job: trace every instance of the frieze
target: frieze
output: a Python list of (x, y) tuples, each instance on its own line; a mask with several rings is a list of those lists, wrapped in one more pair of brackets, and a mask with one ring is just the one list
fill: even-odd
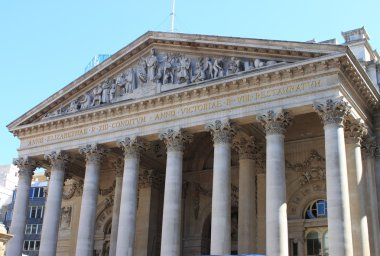
[(45, 115), (44, 119), (59, 115), (72, 113), (106, 104), (124, 100), (136, 99), (161, 93), (162, 92), (210, 80), (233, 75), (238, 73), (256, 70), (261, 70), (270, 66), (286, 64), (286, 62), (280, 60), (258, 59), (217, 56), (200, 56), (186, 55), (179, 53), (157, 51), (153, 48), (149, 55), (141, 58), (133, 65), (123, 70), (119, 73), (102, 81), (93, 88), (73, 100), (68, 104), (52, 112)]

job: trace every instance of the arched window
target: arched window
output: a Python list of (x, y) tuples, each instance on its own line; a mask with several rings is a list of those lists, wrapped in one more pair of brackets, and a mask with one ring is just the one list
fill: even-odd
[(304, 218), (307, 219), (326, 218), (327, 216), (327, 201), (323, 199), (319, 199), (310, 203), (307, 207), (304, 214)]

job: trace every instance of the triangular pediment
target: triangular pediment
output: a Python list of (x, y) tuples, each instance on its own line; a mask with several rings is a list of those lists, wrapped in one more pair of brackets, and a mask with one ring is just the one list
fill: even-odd
[(131, 101), (164, 93), (169, 91), (196, 86), (225, 79), (230, 79), (241, 75), (258, 72), (270, 69), (286, 68), (287, 66), (331, 55), (343, 54), (347, 49), (343, 46), (293, 42), (224, 37), (152, 32), (149, 32), (113, 55), (108, 59), (80, 77), (7, 126), (11, 131), (23, 126), (77, 113), (124, 101)]

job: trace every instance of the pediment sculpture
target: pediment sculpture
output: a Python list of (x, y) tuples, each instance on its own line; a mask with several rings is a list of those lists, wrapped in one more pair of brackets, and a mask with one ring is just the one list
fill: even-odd
[(283, 61), (232, 57), (208, 56), (199, 56), (168, 52), (159, 52), (152, 48), (148, 56), (140, 58), (136, 63), (117, 74), (104, 80), (90, 90), (76, 98), (66, 105), (53, 112), (46, 114), (45, 118), (71, 113), (91, 108), (124, 100), (128, 100), (141, 98), (190, 85), (194, 85), (206, 81), (234, 75), (239, 73), (263, 69), (275, 65), (279, 65), (287, 63)]

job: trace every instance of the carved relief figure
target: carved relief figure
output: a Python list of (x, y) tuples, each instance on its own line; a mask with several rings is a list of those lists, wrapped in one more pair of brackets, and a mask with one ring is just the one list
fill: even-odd
[(191, 82), (197, 82), (205, 80), (206, 78), (205, 72), (203, 68), (202, 63), (203, 62), (200, 61), (196, 62), (195, 66), (195, 70), (194, 75), (191, 80)]
[(182, 56), (179, 61), (180, 64), (179, 71), (177, 74), (178, 82), (181, 83), (189, 82), (189, 78), (190, 78), (189, 74), (190, 66), (191, 63), (188, 57)]
[(61, 219), (60, 228), (63, 229), (68, 229), (70, 228), (71, 220), (72, 207), (70, 206), (65, 206), (67, 207), (62, 207), (61, 212)]
[(216, 58), (214, 61), (212, 69), (212, 78), (222, 77), (223, 75), (223, 69), (221, 65), (221, 60)]
[(227, 73), (228, 75), (233, 74), (234, 74), (240, 71), (241, 64), (240, 60), (239, 60), (234, 57), (232, 57), (230, 62), (229, 63)]
[(138, 70), (138, 77), (140, 81), (140, 82), (145, 83), (147, 82), (147, 64), (145, 60), (141, 59), (140, 62)]
[(93, 91), (94, 97), (91, 105), (94, 106), (100, 105), (102, 101), (102, 92), (103, 90), (101, 85), (98, 86), (93, 89)]
[(116, 89), (116, 84), (114, 83), (112, 83), (110, 90), (110, 96), (109, 94), (110, 101), (113, 101), (115, 99)]
[(78, 110), (78, 99), (74, 99), (76, 100), (73, 100), (70, 104), (68, 109), (67, 110), (68, 113), (74, 112)]
[(132, 93), (134, 89), (134, 81), (133, 77), (134, 78), (132, 69), (128, 69), (125, 74), (125, 89), (127, 93)]
[(254, 68), (259, 68), (264, 66), (264, 62), (259, 59), (255, 59), (254, 62)]
[(173, 83), (173, 74), (172, 63), (172, 59), (169, 58), (169, 56), (165, 56), (164, 58), (163, 71), (163, 84)]
[(110, 97), (111, 81), (109, 80), (104, 82), (103, 81), (102, 87), (103, 91), (102, 89), (102, 96), (101, 103), (109, 103), (110, 101)]
[(121, 73), (116, 77), (115, 82), (115, 83), (119, 89), (121, 95), (124, 95), (126, 92), (126, 83), (125, 74), (123, 73)]
[(151, 51), (151, 55), (147, 60), (146, 62), (147, 66), (147, 75), (148, 81), (152, 81), (152, 82), (156, 80), (156, 76), (158, 67), (158, 60), (155, 54), (155, 50), (153, 48)]
[(206, 75), (206, 79), (208, 79), (212, 78), (212, 75), (213, 65), (210, 58), (208, 57), (207, 56), (204, 60), (203, 67), (204, 67), (203, 71), (204, 71)]
[(90, 107), (91, 103), (91, 95), (88, 93), (85, 94), (78, 98), (78, 101), (80, 106), (80, 110), (86, 109)]

